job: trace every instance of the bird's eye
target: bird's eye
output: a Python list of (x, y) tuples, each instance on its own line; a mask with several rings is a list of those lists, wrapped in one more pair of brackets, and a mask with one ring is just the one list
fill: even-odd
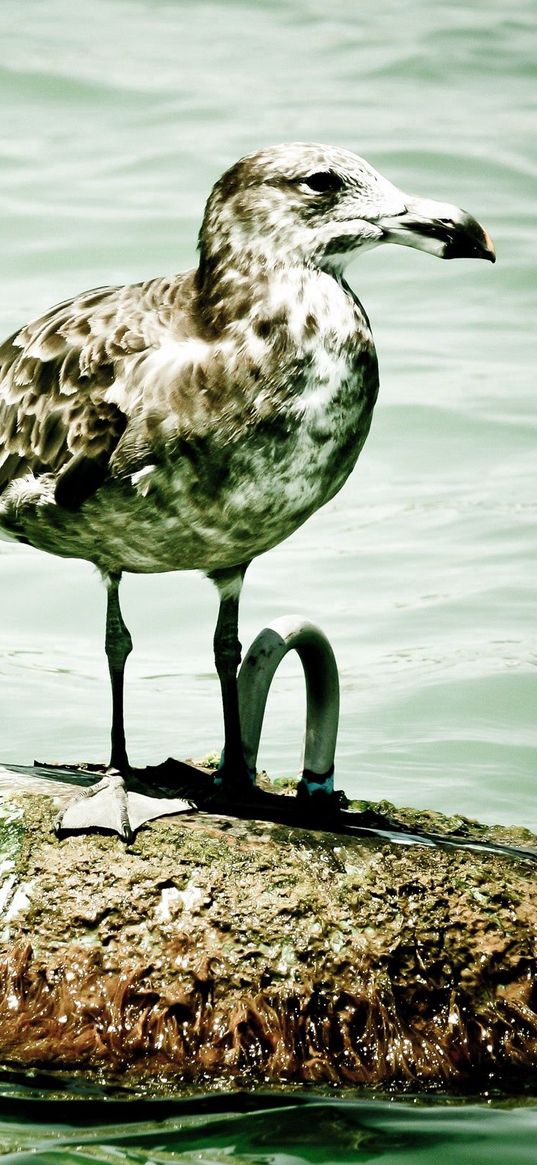
[(343, 185), (343, 181), (341, 177), (332, 171), (320, 171), (309, 175), (301, 180), (312, 190), (319, 193), (335, 193), (341, 189)]

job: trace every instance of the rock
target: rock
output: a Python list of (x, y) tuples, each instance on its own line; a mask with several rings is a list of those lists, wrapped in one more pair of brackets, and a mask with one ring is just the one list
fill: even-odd
[[(487, 850), (400, 843), (381, 836), (356, 837), (264, 821), (241, 820), (204, 812), (164, 818), (144, 826), (127, 849), (117, 837), (93, 834), (56, 840), (52, 822), (71, 790), (57, 781), (3, 772), (0, 830), (1, 887), (0, 1060), (4, 1065), (28, 1066), (151, 1082), (152, 1091), (218, 1087), (231, 1082), (242, 1087), (306, 1083), (359, 1087), (460, 1090), (524, 1085), (537, 1066), (537, 998), (535, 972), (537, 933), (537, 886), (534, 863)], [(365, 820), (395, 822), (411, 832), (422, 829), (481, 844), (491, 841), (532, 850), (537, 839), (526, 830), (490, 830), (466, 820), (381, 806), (362, 806)]]

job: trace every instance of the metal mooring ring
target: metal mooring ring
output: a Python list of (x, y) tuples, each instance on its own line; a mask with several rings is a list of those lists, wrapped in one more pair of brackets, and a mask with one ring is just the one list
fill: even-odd
[(273, 677), (284, 656), (295, 649), (301, 660), (305, 674), (307, 706), (303, 769), (299, 789), (309, 794), (322, 790), (329, 793), (333, 791), (334, 760), (339, 718), (339, 679), (336, 661), (331, 645), (322, 631), (307, 620), (294, 616), (285, 616), (276, 619), (261, 631), (247, 651), (238, 675), (238, 683), (241, 729), (245, 758), (253, 779), (255, 778), (258, 751), (267, 698)]

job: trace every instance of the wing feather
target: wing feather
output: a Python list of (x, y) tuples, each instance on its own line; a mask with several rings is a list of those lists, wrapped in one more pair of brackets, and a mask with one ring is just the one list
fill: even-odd
[(0, 492), (14, 479), (30, 472), (37, 476), (48, 471), (58, 475), (58, 500), (75, 508), (103, 482), (109, 462), (128, 424), (130, 411), (129, 369), (133, 361), (173, 338), (180, 339), (188, 330), (188, 275), (120, 287), (101, 287), (59, 304), (9, 337), (0, 348)]

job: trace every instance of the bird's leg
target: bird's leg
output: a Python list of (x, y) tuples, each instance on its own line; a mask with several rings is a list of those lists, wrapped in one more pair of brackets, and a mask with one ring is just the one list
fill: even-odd
[(56, 832), (60, 837), (70, 833), (81, 833), (96, 829), (116, 833), (126, 843), (130, 842), (140, 825), (163, 816), (189, 811), (194, 807), (192, 802), (184, 799), (155, 797), (143, 787), (128, 788), (126, 779), (131, 779), (126, 749), (123, 716), (123, 683), (125, 662), (132, 648), (132, 640), (121, 613), (118, 594), (121, 577), (119, 573), (104, 578), (107, 589), (107, 603), (105, 644), (111, 680), (113, 705), (110, 767), (101, 780), (82, 790), (58, 815), (55, 826)]
[(245, 761), (241, 734), (237, 680), (237, 674), (241, 659), (241, 646), (238, 636), (238, 618), (239, 600), (247, 564), (231, 569), (211, 572), (210, 576), (218, 588), (220, 596), (220, 604), (214, 639), (215, 664), (222, 692), (224, 727), (224, 748), (217, 781), (225, 791), (235, 796), (252, 789), (253, 780)]
[(118, 573), (104, 576), (107, 594), (105, 646), (111, 680), (112, 704), (111, 754), (109, 772), (94, 785), (80, 792), (73, 803), (60, 813), (56, 821), (56, 832), (61, 835), (74, 829), (108, 828), (117, 833), (127, 843), (132, 836), (125, 779), (129, 769), (124, 730), (124, 706), (123, 695), (125, 662), (132, 648), (132, 639), (123, 619), (119, 602), (119, 587), (122, 575)]
[(123, 618), (119, 602), (119, 586), (121, 579), (121, 573), (106, 576), (105, 583), (107, 590), (107, 603), (105, 645), (111, 682), (112, 698), (112, 717), (110, 766), (124, 773), (128, 771), (129, 766), (126, 748), (124, 724), (124, 670), (126, 661), (132, 649), (132, 640)]

